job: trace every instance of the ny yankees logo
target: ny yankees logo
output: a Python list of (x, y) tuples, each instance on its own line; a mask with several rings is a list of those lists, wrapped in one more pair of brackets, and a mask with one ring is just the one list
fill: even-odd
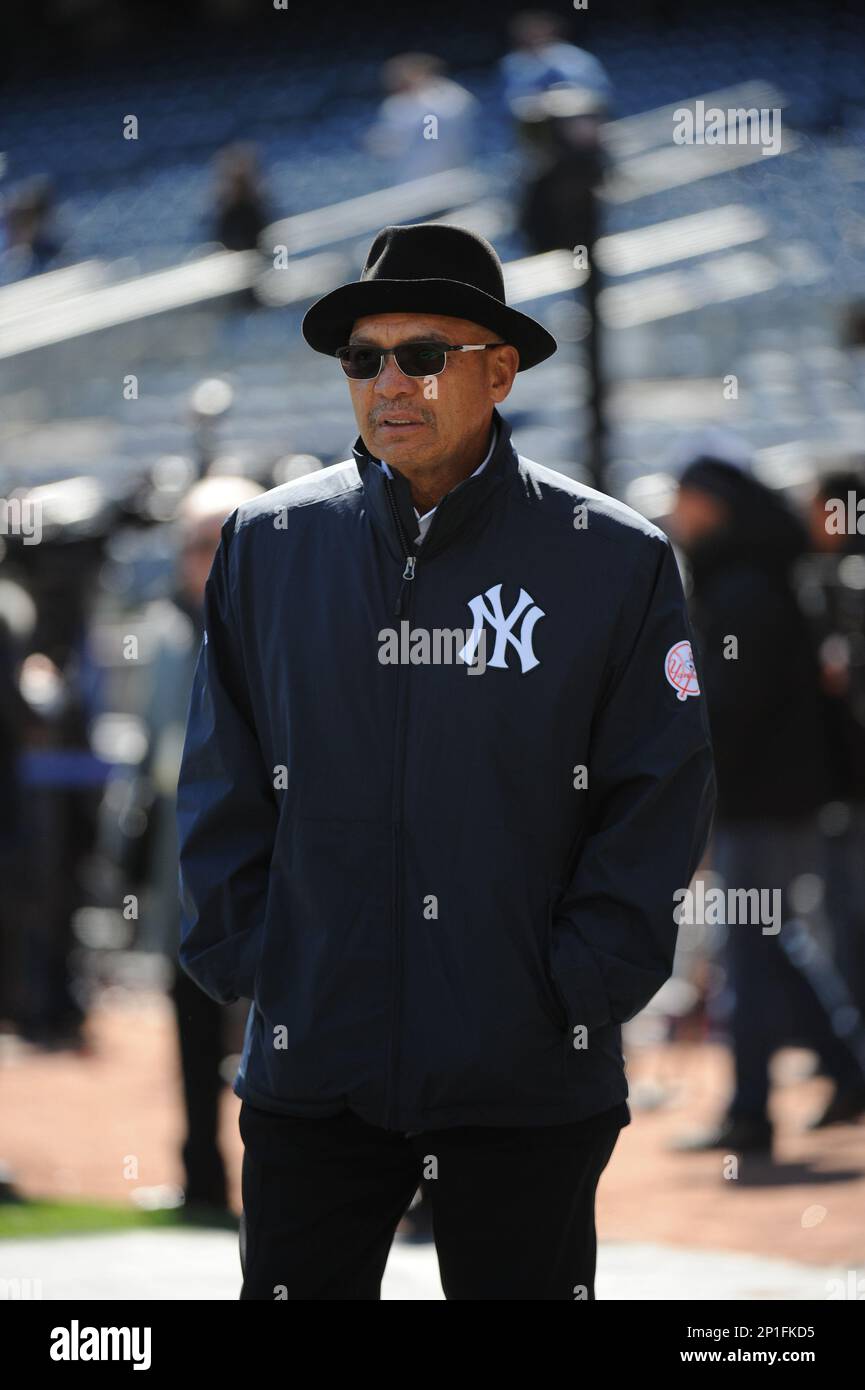
[[(515, 606), (506, 618), (501, 601), (502, 584), (498, 583), (467, 602), (473, 617), (473, 629), (459, 655), (466, 664), (473, 664), (485, 621), (495, 629), (495, 646), (488, 666), (506, 668), (505, 651), (509, 642), (519, 654), (523, 674), (540, 664), (532, 649), (532, 635), (536, 622), (546, 615), (522, 587)], [(522, 621), (519, 639), (515, 634), (514, 629), (520, 617)]]

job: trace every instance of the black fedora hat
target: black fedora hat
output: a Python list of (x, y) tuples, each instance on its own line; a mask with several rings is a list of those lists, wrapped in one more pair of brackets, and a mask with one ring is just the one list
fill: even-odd
[(374, 238), (359, 280), (340, 286), (313, 303), (302, 321), (303, 336), (313, 349), (331, 356), (347, 343), (355, 321), (362, 316), (390, 312), (429, 313), (476, 321), (518, 349), (520, 371), (532, 367), (552, 355), (558, 347), (555, 339), (539, 322), (505, 304), (502, 265), (494, 248), (484, 237), (456, 225), (423, 223), (384, 227)]

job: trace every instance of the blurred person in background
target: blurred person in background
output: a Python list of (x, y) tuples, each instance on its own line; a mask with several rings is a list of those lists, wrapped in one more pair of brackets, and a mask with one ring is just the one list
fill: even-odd
[(41, 176), (31, 180), (8, 195), (3, 217), (3, 253), (6, 272), (21, 278), (50, 269), (60, 256), (62, 242), (56, 223), (54, 186), (48, 177)]
[(514, 48), (501, 62), (504, 96), (512, 115), (523, 160), (522, 188), (517, 219), (531, 254), (567, 249), (575, 255), (575, 263), (588, 274), (575, 293), (586, 315), (585, 352), (589, 378), (588, 409), (591, 424), (586, 462), (593, 485), (603, 489), (606, 450), (600, 325), (598, 306), (600, 283), (594, 252), (601, 230), (598, 191), (604, 175), (605, 161), (601, 143), (601, 126), (608, 116), (612, 97), (611, 82), (597, 58), (564, 40), (561, 18), (546, 12), (528, 11), (517, 14), (509, 25)]
[(184, 1205), (188, 1216), (204, 1219), (229, 1214), (225, 1167), (218, 1142), (219, 1102), (224, 1080), (220, 1069), (230, 1049), (224, 1008), (208, 997), (176, 963), (181, 930), (178, 891), (178, 853), (175, 808), (178, 772), (192, 681), (203, 634), (203, 600), (206, 582), (225, 517), (239, 504), (257, 495), (262, 489), (242, 477), (212, 476), (195, 483), (184, 498), (178, 517), (180, 536), (176, 584), (172, 596), (161, 603), (158, 619), (159, 638), (152, 665), (150, 695), (144, 715), (149, 737), (145, 771), (156, 794), (151, 813), (154, 817), (143, 913), (149, 944), (158, 946), (169, 959), (172, 974), (170, 990), (176, 1014), (186, 1130), (181, 1153), (185, 1170)]
[(22, 968), (14, 1020), (20, 1036), (39, 1048), (90, 1051), (85, 1025), (90, 985), (77, 928), (79, 912), (92, 902), (88, 873), (107, 768), (92, 746), (91, 731), (103, 708), (102, 682), (93, 647), (92, 612), (105, 541), (112, 522), (112, 509), (92, 479), (80, 477), (29, 492), (30, 503), (44, 513), (46, 532), (36, 545), (15, 544), (15, 564), (32, 604), (32, 623), (19, 648), (18, 690), (26, 713), (19, 759), (21, 849), (13, 887), (15, 919), (19, 929)]
[(513, 110), (522, 98), (540, 95), (558, 84), (584, 90), (597, 98), (600, 108), (609, 108), (612, 98), (612, 83), (601, 62), (590, 53), (565, 40), (562, 17), (549, 11), (527, 10), (515, 14), (510, 24), (510, 33), (513, 49), (503, 58), (501, 68), (505, 86), (505, 97)]
[(212, 222), (214, 238), (227, 250), (235, 251), (257, 250), (262, 230), (273, 220), (267, 205), (256, 149), (251, 144), (234, 143), (219, 151), (214, 162), (216, 177)]
[(22, 658), (35, 624), (35, 606), (25, 587), (3, 576), (0, 580), (0, 877), (4, 886), (0, 899), (0, 1020), (12, 1022), (17, 1017), (24, 994), (23, 950), (25, 925), (21, 919), (21, 854), (26, 845), (19, 764), (20, 757), (27, 740), (27, 728), (34, 718), (21, 693), (19, 683)]
[[(18, 762), (25, 741), (29, 712), (19, 689), (21, 653), (35, 623), (35, 607), (23, 586), (3, 576), (0, 570), (0, 880), (4, 884), (0, 898), (0, 1028), (13, 1027), (23, 992), (23, 924), (20, 918), (22, 853), (27, 845), (23, 831), (21, 792)], [(11, 1168), (0, 1157), (0, 1203), (24, 1200), (16, 1186)]]
[(480, 115), (480, 104), (469, 91), (445, 75), (445, 64), (438, 57), (423, 53), (405, 53), (392, 58), (383, 67), (383, 82), (390, 94), (381, 104), (375, 123), (367, 134), (366, 142), (369, 150), (392, 167), (394, 184), (472, 164), (476, 155), (476, 124)]
[(793, 882), (801, 875), (817, 873), (821, 865), (817, 813), (828, 797), (827, 753), (816, 654), (793, 588), (791, 569), (808, 545), (805, 530), (781, 498), (745, 470), (725, 460), (701, 456), (681, 476), (670, 530), (688, 558), (693, 583), (691, 612), (700, 645), (718, 779), (718, 809), (712, 847), (712, 865), (728, 889), (779, 890), (782, 904), (781, 932), (763, 932), (761, 923), (728, 923), (724, 949), (736, 1086), (724, 1117), (713, 1130), (683, 1138), (676, 1148), (771, 1152), (773, 1132), (769, 1111), (770, 1061), (777, 1048), (794, 1040), (814, 1048), (835, 1092), (814, 1126), (857, 1117), (865, 1110), (865, 1077), (850, 1046), (836, 1032), (825, 999), (826, 972), (815, 965), (812, 951), (803, 945)]
[[(262, 266), (265, 262), (259, 242), (264, 230), (274, 219), (264, 187), (256, 147), (247, 143), (233, 143), (219, 151), (214, 161), (215, 177), (214, 202), (210, 217), (210, 233), (215, 240), (230, 252), (256, 252), (262, 255)], [(251, 283), (233, 294), (229, 301), (233, 312), (227, 321), (232, 325), (249, 310), (258, 309), (261, 304)]]
[(600, 142), (600, 126), (608, 114), (612, 93), (611, 83), (598, 59), (562, 39), (562, 23), (558, 17), (544, 12), (525, 12), (515, 15), (509, 28), (515, 48), (502, 59), (501, 70), (505, 99), (513, 117), (524, 158), (525, 181), (519, 221), (531, 251), (536, 254), (557, 249), (586, 246), (590, 258), (598, 233), (598, 211), (595, 191), (602, 178), (604, 165)]
[(813, 620), (820, 654), (821, 674), (830, 748), (831, 802), (823, 817), (827, 913), (835, 960), (861, 1015), (865, 1016), (865, 480), (860, 473), (848, 470), (824, 475), (816, 486), (808, 514), (812, 553), (802, 570), (805, 577), (803, 603)]

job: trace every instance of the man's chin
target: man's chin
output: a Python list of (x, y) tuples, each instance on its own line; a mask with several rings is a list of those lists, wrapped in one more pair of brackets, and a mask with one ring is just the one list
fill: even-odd
[(395, 429), (379, 428), (374, 431), (367, 446), (373, 456), (385, 460), (394, 466), (418, 464), (428, 460), (431, 447), (431, 432), (428, 425), (409, 429)]

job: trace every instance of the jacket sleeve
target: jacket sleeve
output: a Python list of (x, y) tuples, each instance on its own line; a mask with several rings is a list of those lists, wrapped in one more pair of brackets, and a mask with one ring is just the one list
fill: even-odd
[(277, 810), (272, 783), (257, 739), (236, 621), (231, 602), (230, 557), (235, 516), (225, 523), (205, 591), (205, 632), (194, 676), (178, 785), (177, 813), (181, 918), (180, 965), (213, 1000), (224, 1003), (253, 998), (255, 975), (262, 944), (269, 871), (277, 825)]
[(567, 1011), (570, 1029), (583, 1024), (587, 1030), (628, 1021), (644, 1007), (671, 974), (677, 934), (675, 890), (688, 887), (708, 841), (715, 808), (716, 784), (709, 727), (703, 692), (681, 697), (666, 676), (666, 657), (675, 643), (693, 640), (675, 556), (665, 536), (648, 546), (650, 570), (633, 579), (617, 626), (608, 676), (593, 721), (587, 773), (588, 812), (584, 836), (577, 846), (575, 867), (554, 911), (551, 950), (551, 972)]

